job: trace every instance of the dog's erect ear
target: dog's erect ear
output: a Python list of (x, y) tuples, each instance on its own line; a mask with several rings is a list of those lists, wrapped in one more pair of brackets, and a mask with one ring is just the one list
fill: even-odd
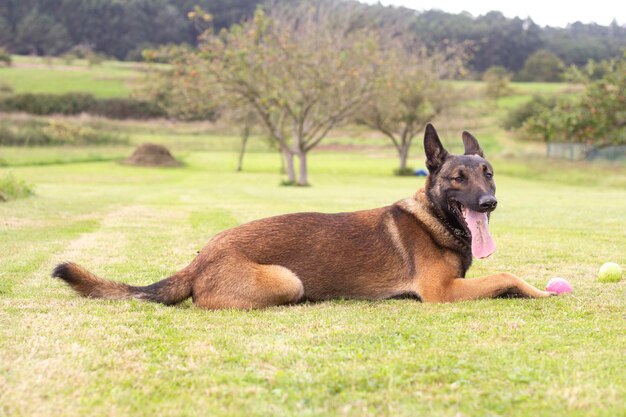
[(439, 169), (447, 157), (448, 153), (443, 146), (433, 125), (429, 123), (426, 127), (424, 141), (424, 146), (426, 157), (426, 166), (430, 172), (434, 172)]
[(462, 138), (464, 145), (465, 151), (464, 155), (477, 155), (483, 157), (483, 152), (476, 138), (472, 136), (469, 132), (465, 131), (462, 134)]

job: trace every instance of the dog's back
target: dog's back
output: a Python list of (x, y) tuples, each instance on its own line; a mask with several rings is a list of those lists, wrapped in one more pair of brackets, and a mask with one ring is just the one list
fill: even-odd
[(251, 222), (223, 232), (214, 237), (188, 266), (173, 276), (145, 287), (137, 287), (101, 279), (75, 264), (68, 263), (59, 265), (52, 274), (64, 280), (83, 296), (98, 298), (134, 298), (172, 304), (192, 296), (196, 305), (206, 308), (259, 308), (308, 300), (324, 300), (338, 297), (376, 299), (408, 295), (426, 301), (452, 301), (497, 296), (510, 293), (531, 297), (547, 297), (549, 293), (538, 290), (511, 274), (501, 274), (467, 281), (463, 278), (472, 261), (472, 253), (477, 257), (489, 256), (495, 249), (488, 228), (489, 214), (497, 205), (492, 167), (484, 158), (477, 140), (467, 132), (463, 132), (465, 155), (449, 155), (442, 145), (433, 126), (428, 124), (424, 141), (429, 173), (425, 188), (411, 197), (390, 206), (371, 210), (337, 214), (301, 213), (272, 217)]

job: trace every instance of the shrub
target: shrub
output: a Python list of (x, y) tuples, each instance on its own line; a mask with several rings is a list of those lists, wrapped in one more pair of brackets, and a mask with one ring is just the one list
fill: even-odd
[(93, 54), (93, 49), (90, 45), (85, 43), (81, 43), (81, 44), (74, 45), (67, 53), (72, 55), (79, 59), (86, 59), (88, 55)]
[(13, 89), (10, 85), (0, 82), (0, 97), (2, 97), (10, 95), (13, 93)]
[(509, 111), (502, 124), (504, 128), (508, 130), (520, 128), (526, 120), (544, 111), (552, 109), (556, 106), (556, 97), (534, 96), (532, 99), (524, 104)]
[(73, 115), (83, 113), (88, 113), (114, 119), (127, 119), (131, 118), (144, 119), (167, 116), (165, 112), (156, 104), (151, 102), (129, 98), (97, 99), (91, 95), (82, 93), (50, 94), (33, 94), (27, 93), (0, 98), (0, 111), (11, 112), (22, 112), (39, 115), (50, 115), (54, 114)]
[(126, 53), (125, 60), (126, 61), (140, 62), (144, 60), (144, 51), (154, 47), (154, 45), (150, 43), (142, 42)]
[(17, 123), (9, 124), (6, 122), (0, 124), (0, 145), (7, 146), (35, 146), (58, 145), (93, 145), (116, 144), (128, 144), (128, 139), (126, 136), (110, 132), (102, 131), (86, 126), (79, 125), (66, 122), (54, 120), (50, 122), (30, 121), (23, 123)]
[(4, 124), (0, 126), (0, 145), (7, 146), (34, 146), (51, 144), (51, 140), (41, 131), (41, 127), (30, 123), (20, 127), (11, 127)]
[(113, 119), (147, 119), (167, 116), (166, 114), (159, 106), (154, 103), (146, 101), (128, 98), (113, 98), (97, 100), (89, 111), (89, 113)]
[(504, 67), (498, 66), (493, 66), (484, 72), (482, 79), (486, 82), (486, 96), (494, 100), (496, 100), (511, 93), (511, 89), (509, 83), (510, 83), (511, 75)]
[(49, 125), (42, 128), (42, 132), (51, 139), (52, 144), (90, 145), (117, 144), (123, 144), (128, 143), (128, 139), (118, 134), (97, 131), (91, 127), (78, 125), (61, 121), (56, 121), (52, 120)]
[(102, 64), (107, 58), (105, 55), (95, 52), (91, 45), (84, 43), (73, 46), (67, 53), (67, 55), (72, 56), (79, 59), (85, 59), (89, 67), (90, 67)]
[(517, 78), (521, 81), (531, 81), (554, 82), (560, 81), (564, 69), (564, 65), (561, 59), (556, 55), (544, 49), (542, 49), (535, 52), (526, 60), (522, 69), (519, 73)]
[(102, 54), (96, 53), (92, 53), (88, 55), (87, 55), (86, 59), (88, 64), (88, 67), (98, 66), (102, 64), (106, 59), (106, 56)]
[(63, 60), (66, 65), (72, 65), (75, 59), (77, 59), (77, 56), (69, 52), (64, 54), (59, 57)]
[(51, 94), (35, 94), (27, 93), (25, 94), (17, 94), (0, 100), (0, 110), (8, 112), (24, 112), (39, 115), (61, 114), (68, 115), (77, 114), (88, 111), (88, 109), (94, 105), (95, 101), (94, 97), (88, 94), (81, 93)]
[(0, 48), (0, 63), (1, 63), (6, 66), (11, 66), (12, 62), (12, 58), (10, 54), (4, 48)]
[(7, 201), (13, 199), (25, 197), (29, 196), (34, 194), (31, 186), (22, 180), (18, 180), (14, 178), (12, 174), (8, 174), (1, 178), (0, 179), (0, 201)]
[(622, 59), (611, 62), (604, 77), (598, 80), (594, 80), (589, 77), (584, 77), (585, 89), (582, 95), (574, 98), (560, 97), (554, 109), (547, 109), (528, 118), (521, 127), (521, 134), (528, 139), (539, 139), (546, 142), (557, 141), (584, 143), (598, 148), (613, 145), (626, 145), (626, 97), (624, 93), (626, 89), (626, 55)]
[(402, 168), (394, 169), (393, 171), (394, 175), (399, 176), (415, 176), (415, 173), (413, 168), (411, 168), (405, 167), (407, 168)]

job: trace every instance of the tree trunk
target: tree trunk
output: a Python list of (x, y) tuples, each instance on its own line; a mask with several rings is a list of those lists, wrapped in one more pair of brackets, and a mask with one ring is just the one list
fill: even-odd
[(403, 147), (403, 149), (399, 152), (400, 164), (400, 172), (402, 172), (407, 169), (408, 151), (408, 147)]
[(241, 172), (242, 170), (243, 160), (247, 143), (249, 138), (249, 127), (245, 126), (241, 133), (241, 146), (239, 155), (238, 160), (237, 168), (237, 172)]
[(282, 152), (279, 152), (280, 165), (280, 169), (279, 171), (281, 175), (284, 175), (286, 173), (285, 166), (285, 160), (284, 156)]
[(399, 167), (396, 175), (404, 176), (402, 175), (408, 175), (407, 169), (408, 159), (410, 147), (410, 143), (406, 143), (401, 145), (398, 149), (399, 163)]
[(296, 178), (294, 164), (294, 155), (292, 151), (284, 147), (281, 152), (282, 152), (283, 158), (284, 161), (289, 184), (296, 184)]
[(307, 159), (307, 151), (301, 151), (298, 153), (299, 163), (299, 176), (297, 184), (299, 186), (309, 186), (308, 180)]

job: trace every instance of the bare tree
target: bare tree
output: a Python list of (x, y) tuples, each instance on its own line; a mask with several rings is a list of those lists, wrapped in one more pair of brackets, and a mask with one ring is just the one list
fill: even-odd
[[(206, 105), (196, 103), (204, 98), (218, 102), (222, 111), (231, 112), (251, 111), (281, 152), (289, 184), (309, 185), (307, 154), (320, 143), (331, 129), (348, 120), (358, 119), (385, 134), (397, 149), (400, 161), (399, 173), (406, 171), (411, 142), (424, 124), (442, 110), (448, 90), (440, 80), (460, 67), (460, 55), (452, 48), (435, 53), (428, 53), (406, 37), (411, 19), (400, 19), (391, 23), (356, 3), (316, 0), (272, 7), (268, 13), (258, 8), (252, 19), (216, 34), (208, 30), (202, 37), (199, 50), (178, 54), (183, 57), (172, 76), (179, 81), (171, 84), (182, 90), (174, 95), (185, 109), (203, 109)], [(296, 173), (296, 158), (299, 163)]]
[(399, 39), (391, 39), (387, 45), (385, 53), (385, 65), (384, 70), (378, 79), (376, 92), (361, 114), (357, 117), (357, 121), (383, 133), (393, 144), (398, 154), (399, 166), (396, 172), (399, 175), (413, 174), (408, 165), (409, 153), (413, 140), (426, 124), (451, 103), (452, 90), (442, 79), (451, 75), (461, 68), (460, 52), (453, 53), (449, 50), (436, 52), (429, 52), (422, 48), (407, 46), (407, 41)]
[(259, 123), (256, 116), (256, 112), (248, 107), (245, 103), (240, 103), (240, 105), (233, 105), (230, 110), (226, 115), (227, 119), (233, 124), (237, 126), (239, 130), (240, 140), (241, 138), (236, 170), (239, 173), (243, 170), (243, 161), (252, 128)]
[[(375, 31), (354, 26), (355, 17), (348, 8), (322, 3), (308, 4), (302, 3), (295, 7), (274, 9), (267, 15), (260, 8), (250, 21), (223, 31), (217, 35), (206, 33), (196, 58), (202, 61), (201, 69), (212, 78), (224, 95), (244, 100), (257, 116), (272, 138), (277, 141), (284, 158), (289, 181), (299, 185), (308, 185), (307, 153), (320, 143), (331, 129), (354, 115), (371, 97), (377, 75), (381, 67), (379, 43)], [(294, 156), (299, 160), (298, 176), (295, 171)]]

